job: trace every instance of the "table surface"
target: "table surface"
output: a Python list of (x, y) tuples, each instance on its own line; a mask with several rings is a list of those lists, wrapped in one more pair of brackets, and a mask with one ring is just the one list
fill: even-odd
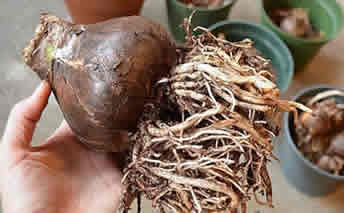
[[(28, 39), (32, 37), (34, 29), (39, 20), (39, 13), (42, 11), (49, 11), (61, 16), (67, 16), (62, 0), (34, 0), (36, 1), (26, 0), (17, 1), (9, 0), (2, 0), (0, 10), (0, 26), (2, 30), (0, 38), (0, 71), (1, 75), (0, 82), (0, 132), (3, 132), (6, 122), (9, 113), (14, 104), (25, 97), (29, 96), (39, 82), (35, 74), (25, 67), (22, 62), (21, 51)], [(344, 212), (344, 187), (339, 188), (335, 193), (326, 197), (318, 198), (311, 198), (300, 193), (287, 183), (280, 170), (277, 162), (273, 162), (270, 168), (273, 186), (273, 195), (275, 208), (271, 209), (265, 207), (259, 206), (252, 201), (249, 205), (248, 213), (258, 212), (271, 213), (293, 213), (304, 212), (321, 213), (325, 212), (332, 213), (337, 213)], [(323, 48), (315, 59), (307, 68), (304, 72), (296, 74), (289, 91), (282, 96), (289, 98), (296, 94), (300, 89), (317, 84), (329, 84), (334, 86), (341, 87), (344, 82), (344, 73), (341, 72), (344, 68), (344, 32), (337, 39), (331, 42)], [(35, 134), (33, 142), (37, 143), (50, 135), (62, 120), (62, 115), (53, 97), (52, 97)], [(259, 24), (260, 7), (259, 1), (245, 0), (239, 0), (238, 4), (233, 9), (230, 18), (245, 20)], [(165, 0), (146, 0), (142, 15), (161, 23), (167, 27), (167, 21)], [(144, 212), (151, 212), (150, 206), (149, 202), (144, 202)], [(344, 0), (337, 1), (344, 6)]]

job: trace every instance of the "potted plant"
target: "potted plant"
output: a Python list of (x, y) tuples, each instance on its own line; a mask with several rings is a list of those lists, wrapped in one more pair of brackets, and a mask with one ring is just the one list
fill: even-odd
[[(343, 131), (341, 123), (336, 128), (331, 121), (329, 113), (344, 121), (344, 112), (342, 108), (338, 112), (334, 112), (328, 108), (321, 108), (320, 103), (327, 104), (326, 107), (335, 104), (339, 106), (344, 103), (343, 90), (327, 86), (317, 86), (303, 90), (292, 100), (313, 106), (313, 114), (305, 115), (301, 114), (295, 123), (295, 118), (292, 113), (285, 113), (283, 121), (282, 142), (278, 147), (279, 157), (280, 157), (282, 170), (288, 182), (295, 186), (298, 190), (312, 196), (321, 196), (335, 191), (338, 185), (344, 183), (344, 165), (336, 165), (336, 162), (323, 162), (334, 158), (338, 155), (331, 150), (337, 137), (337, 134)], [(324, 126), (323, 121), (327, 122)], [(329, 102), (324, 102), (325, 99)], [(344, 149), (341, 153), (344, 154)], [(327, 126), (329, 124), (334, 126)], [(331, 171), (333, 169), (338, 171)]]
[(282, 1), (270, 0), (262, 0), (262, 13), (261, 20), (263, 24), (272, 30), (284, 41), (290, 49), (294, 57), (296, 71), (302, 71), (305, 67), (319, 51), (322, 47), (330, 41), (336, 38), (343, 26), (344, 14), (339, 4), (334, 0), (286, 0)]
[[(185, 39), (185, 33), (181, 26), (184, 22), (184, 19), (189, 17), (195, 10), (195, 12), (192, 18), (192, 28), (198, 26), (207, 27), (220, 21), (227, 19), (228, 16), (231, 9), (237, 0), (224, 0), (220, 1), (216, 0), (203, 1), (199, 0), (191, 1), (193, 0), (166, 0), (167, 7), (168, 21), (170, 29), (174, 37), (178, 41), (183, 42)], [(211, 6), (211, 5), (214, 1), (217, 5)]]

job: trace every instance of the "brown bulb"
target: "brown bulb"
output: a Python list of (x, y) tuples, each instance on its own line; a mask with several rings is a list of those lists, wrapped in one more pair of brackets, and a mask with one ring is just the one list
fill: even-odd
[(315, 113), (317, 112), (311, 113), (305, 112), (301, 114), (300, 119), (301, 125), (307, 129), (312, 136), (319, 135), (324, 135), (331, 131), (332, 129), (331, 120), (327, 117), (320, 113)]
[(344, 132), (338, 134), (330, 141), (330, 145), (328, 150), (328, 154), (332, 155), (336, 155), (340, 156), (344, 158)]
[(283, 31), (293, 36), (301, 37), (306, 34), (306, 29), (303, 23), (299, 21), (298, 20), (296, 17), (292, 16), (287, 16), (289, 17), (284, 18), (281, 22), (280, 26)]
[(135, 16), (112, 19), (101, 23), (89, 25), (74, 25), (55, 16), (42, 13), (39, 26), (37, 29), (35, 37), (24, 51), (25, 63), (33, 69), (42, 80), (47, 80), (50, 84), (66, 120), (73, 131), (81, 141), (94, 149), (106, 151), (118, 151), (120, 142), (119, 136), (124, 132), (135, 127), (146, 100), (152, 96), (152, 86), (156, 80), (168, 73), (170, 67), (175, 63), (176, 53), (174, 44), (170, 39), (168, 33), (161, 26), (141, 17)]
[(319, 160), (317, 164), (318, 166), (319, 167), (329, 172), (333, 172), (332, 171), (336, 170), (337, 164), (336, 166), (336, 162), (332, 157), (325, 155), (323, 156), (319, 159)]
[(294, 36), (301, 37), (305, 36), (307, 34), (311, 27), (310, 22), (307, 11), (305, 9), (301, 8), (295, 8), (291, 10), (290, 9), (289, 15), (282, 19), (280, 26), (283, 31), (289, 34)]

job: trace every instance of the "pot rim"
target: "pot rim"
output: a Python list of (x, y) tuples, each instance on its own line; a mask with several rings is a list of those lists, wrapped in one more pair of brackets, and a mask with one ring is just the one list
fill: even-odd
[[(330, 34), (324, 38), (315, 40), (306, 39), (290, 35), (281, 30), (275, 23), (273, 23), (265, 8), (264, 4), (265, 0), (261, 0), (260, 6), (261, 8), (262, 14), (271, 26), (273, 30), (274, 30), (285, 37), (289, 40), (294, 42), (298, 42), (306, 44), (323, 44), (335, 39), (338, 34), (340, 33), (341, 29), (334, 33)], [(326, 6), (327, 1), (318, 1), (322, 8), (328, 8), (327, 4)], [(337, 1), (335, 1), (337, 5), (341, 12), (342, 17), (343, 19), (344, 13), (344, 12), (340, 5), (339, 5)]]
[(286, 81), (288, 82), (286, 87), (284, 88), (280, 88), (281, 92), (286, 92), (288, 89), (292, 81), (293, 77), (295, 74), (295, 63), (289, 48), (287, 46), (279, 36), (268, 28), (267, 27), (260, 24), (252, 23), (247, 21), (239, 20), (225, 20), (217, 23), (209, 27), (209, 31), (213, 31), (218, 28), (221, 27), (228, 25), (244, 25), (253, 28), (255, 28), (267, 34), (272, 37), (275, 41), (279, 43), (280, 45), (284, 50), (287, 56), (286, 60), (283, 60), (290, 65), (290, 67), (288, 71), (290, 73), (287, 78)]
[[(289, 121), (291, 113), (289, 112), (285, 112), (283, 118), (283, 124), (285, 132), (285, 134), (287, 138), (287, 142), (292, 148), (292, 149), (296, 154), (303, 162), (305, 164), (317, 173), (323, 176), (339, 181), (344, 181), (344, 176), (337, 176), (330, 173), (318, 167), (303, 156), (303, 155), (300, 151), (296, 146), (290, 130), (290, 125)], [(316, 85), (302, 90), (295, 95), (292, 99), (292, 101), (296, 101), (302, 97), (302, 96), (311, 91), (317, 89), (322, 89), (320, 88), (327, 89), (333, 89), (340, 90), (344, 91), (344, 89), (343, 88), (339, 88), (332, 86), (324, 84), (319, 84), (321, 85)]]
[(172, 1), (179, 6), (193, 10), (199, 11), (202, 12), (207, 11), (212, 12), (216, 12), (221, 10), (225, 8), (233, 6), (238, 0), (230, 0), (232, 1), (228, 3), (223, 5), (223, 6), (215, 8), (205, 8), (197, 7), (191, 8), (187, 7), (185, 3), (183, 3), (178, 0), (166, 0), (168, 1)]

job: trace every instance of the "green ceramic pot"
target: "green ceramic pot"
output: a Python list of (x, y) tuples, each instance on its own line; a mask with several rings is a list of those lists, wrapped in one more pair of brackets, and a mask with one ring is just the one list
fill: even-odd
[(279, 39), (279, 37), (267, 28), (261, 25), (254, 24), (241, 21), (223, 21), (214, 25), (209, 28), (214, 34), (220, 33), (224, 33), (228, 41), (240, 41), (248, 38), (254, 41), (255, 47), (263, 54), (265, 58), (270, 59), (277, 77), (277, 84), (281, 91), (284, 92), (287, 90), (292, 80), (294, 73), (294, 62), (290, 52), (286, 45)]
[(213, 9), (201, 8), (191, 8), (187, 7), (187, 5), (183, 3), (178, 0), (166, 0), (168, 19), (170, 31), (171, 31), (175, 39), (180, 42), (185, 42), (185, 33), (181, 26), (184, 22), (184, 18), (188, 18), (195, 9), (196, 11), (192, 19), (192, 27), (200, 26), (204, 27), (208, 27), (211, 25), (223, 20), (227, 19), (230, 11), (233, 6), (237, 0), (226, 0), (228, 1), (224, 6), (217, 8)]
[[(295, 130), (294, 121), (292, 113), (284, 113), (283, 124), (281, 139), (281, 143), (278, 147), (278, 150), (282, 171), (288, 182), (301, 192), (311, 196), (323, 196), (336, 191), (339, 185), (344, 185), (344, 176), (336, 176), (331, 174), (326, 171), (319, 168), (310, 161), (304, 157), (295, 144)], [(341, 89), (323, 85), (305, 89), (297, 94), (292, 100), (302, 103), (305, 98), (313, 97), (319, 93), (335, 89), (344, 91)], [(335, 96), (336, 102), (342, 104), (344, 103), (344, 98), (339, 96)]]
[[(302, 71), (305, 67), (326, 43), (335, 38), (339, 33), (342, 28), (344, 17), (343, 12), (339, 4), (334, 0), (285, 0), (281, 1), (273, 0), (262, 0), (262, 14), (261, 19), (262, 23), (278, 34), (281, 39), (285, 41), (287, 45), (290, 49), (294, 58), (296, 71)], [(278, 26), (273, 23), (268, 14), (276, 8), (305, 8), (308, 12), (312, 23), (320, 32), (324, 33), (324, 38), (317, 40), (308, 40), (289, 35), (281, 30)]]

